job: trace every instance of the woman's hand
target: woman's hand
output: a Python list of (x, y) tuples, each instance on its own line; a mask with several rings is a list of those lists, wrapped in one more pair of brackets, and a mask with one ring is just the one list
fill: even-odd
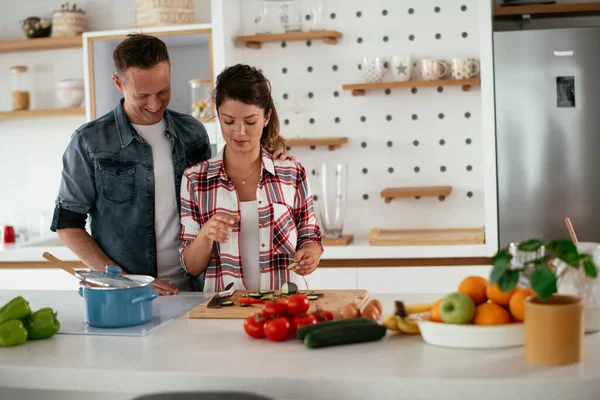
[(287, 160), (288, 159), (292, 161), (294, 161), (296, 160), (294, 156), (292, 156), (284, 149), (279, 149), (273, 152), (273, 159), (279, 159), (283, 161)]
[(293, 260), (300, 263), (292, 270), (298, 275), (305, 276), (311, 274), (317, 267), (320, 261), (321, 252), (319, 247), (315, 245), (316, 246), (307, 245), (297, 251)]
[(198, 235), (199, 237), (204, 238), (221, 243), (226, 243), (230, 238), (230, 233), (234, 224), (239, 221), (239, 216), (232, 216), (224, 214), (216, 214), (206, 222), (201, 229)]

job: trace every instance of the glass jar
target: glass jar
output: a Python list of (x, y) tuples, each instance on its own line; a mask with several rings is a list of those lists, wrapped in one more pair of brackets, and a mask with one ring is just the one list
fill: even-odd
[(286, 32), (294, 32), (302, 30), (302, 5), (299, 0), (279, 0), (280, 5), (279, 8), (281, 22)]
[(13, 111), (28, 110), (30, 107), (30, 94), (27, 85), (26, 80), (28, 68), (25, 66), (15, 66), (11, 67), (13, 87), (12, 90), (12, 107)]
[(213, 113), (211, 95), (211, 79), (193, 79), (189, 81), (191, 89), (191, 110), (192, 116), (198, 119), (205, 119), (214, 117)]

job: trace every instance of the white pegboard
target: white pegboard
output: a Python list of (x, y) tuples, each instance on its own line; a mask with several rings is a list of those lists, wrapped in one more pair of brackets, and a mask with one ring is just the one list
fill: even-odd
[[(362, 57), (380, 56), (390, 63), (393, 56), (409, 54), (416, 60), (431, 58), (450, 60), (455, 57), (472, 57), (480, 59), (480, 13), (477, 0), (374, 0), (367, 3), (359, 0), (324, 0), (325, 29), (340, 31), (343, 35), (337, 45), (328, 45), (321, 41), (276, 43), (265, 43), (260, 51), (233, 45), (233, 35), (225, 38), (225, 58), (244, 62), (260, 68), (272, 83), (273, 94), (282, 124), (282, 133), (285, 138), (347, 136), (350, 141), (339, 150), (329, 151), (325, 148), (293, 148), (292, 152), (308, 171), (313, 192), (318, 195), (321, 186), (318, 176), (312, 174), (324, 160), (332, 163), (341, 162), (349, 164), (348, 205), (343, 232), (354, 234), (358, 241), (365, 241), (371, 228), (415, 228), (476, 227), (485, 225), (484, 194), (484, 152), (482, 146), (482, 106), (481, 87), (475, 86), (468, 92), (463, 92), (459, 86), (439, 88), (395, 89), (388, 91), (367, 91), (365, 96), (354, 97), (342, 88), (343, 84), (364, 82), (359, 66)], [(396, 199), (387, 205), (379, 195), (385, 187), (433, 186), (451, 185), (454, 191), (443, 203), (435, 197)], [(242, 7), (238, 28), (227, 28), (236, 34), (252, 34), (257, 9), (254, 1), (229, 0), (224, 2), (223, 15), (230, 8)], [(297, 98), (302, 98), (303, 111), (300, 115), (294, 113)], [(388, 70), (382, 81), (394, 81), (392, 73)], [(413, 79), (420, 79), (420, 68), (415, 68)], [(482, 63), (482, 70), (489, 66)]]

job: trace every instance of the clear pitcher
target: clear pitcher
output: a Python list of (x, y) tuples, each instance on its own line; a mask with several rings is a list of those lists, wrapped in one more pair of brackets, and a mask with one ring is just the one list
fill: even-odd
[(320, 209), (319, 213), (321, 229), (324, 237), (334, 239), (342, 236), (347, 200), (348, 172), (348, 164), (328, 164), (322, 163), (320, 169), (320, 178), (321, 182), (320, 189)]

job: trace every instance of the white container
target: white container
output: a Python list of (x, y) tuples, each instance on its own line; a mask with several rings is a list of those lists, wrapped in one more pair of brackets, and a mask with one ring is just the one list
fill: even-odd
[(177, 25), (193, 24), (195, 21), (194, 0), (136, 0), (136, 24), (137, 28)]
[(66, 108), (75, 107), (81, 106), (84, 99), (84, 83), (82, 79), (65, 79), (57, 82), (56, 87), (57, 97), (61, 106)]
[(64, 37), (81, 35), (85, 30), (85, 12), (74, 4), (70, 9), (67, 2), (61, 6), (61, 10), (57, 10), (53, 12), (52, 25), (52, 37)]
[(484, 349), (514, 347), (523, 346), (525, 338), (524, 323), (513, 323), (501, 325), (477, 325), (467, 324), (463, 325), (434, 322), (427, 320), (417, 320), (422, 337), (425, 342), (429, 344), (444, 347), (471, 349)]

